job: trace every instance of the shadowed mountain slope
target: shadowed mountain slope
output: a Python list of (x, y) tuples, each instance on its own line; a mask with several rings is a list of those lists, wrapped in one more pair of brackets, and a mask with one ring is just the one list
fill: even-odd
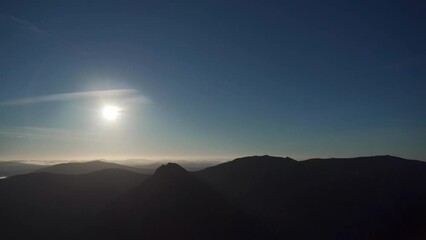
[(63, 175), (47, 173), (34, 173), (16, 176), (0, 181), (0, 223), (2, 227), (1, 235), (11, 239), (28, 239), (32, 238), (45, 239), (50, 236), (59, 240), (77, 233), (86, 226), (88, 220), (94, 217), (101, 209), (121, 195), (140, 184), (148, 176), (120, 169), (108, 169), (81, 175)]

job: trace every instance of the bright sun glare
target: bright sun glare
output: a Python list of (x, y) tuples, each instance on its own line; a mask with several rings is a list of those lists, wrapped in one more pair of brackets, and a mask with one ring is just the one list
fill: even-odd
[(102, 115), (104, 119), (111, 121), (116, 120), (117, 118), (120, 114), (120, 109), (118, 107), (110, 105), (106, 105), (108, 106), (104, 106), (102, 110)]

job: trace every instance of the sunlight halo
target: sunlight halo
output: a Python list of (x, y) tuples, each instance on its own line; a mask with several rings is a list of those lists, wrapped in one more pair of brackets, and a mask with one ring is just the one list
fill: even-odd
[(119, 107), (111, 105), (107, 105), (102, 108), (102, 115), (105, 120), (112, 121), (116, 120), (119, 116), (121, 111)]

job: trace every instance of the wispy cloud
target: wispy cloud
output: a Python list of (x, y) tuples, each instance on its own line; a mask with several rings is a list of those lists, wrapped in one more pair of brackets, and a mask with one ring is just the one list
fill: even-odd
[(33, 104), (49, 102), (67, 101), (80, 99), (97, 98), (122, 97), (124, 101), (125, 99), (133, 101), (137, 100), (139, 102), (147, 102), (148, 99), (140, 95), (138, 91), (133, 89), (116, 89), (112, 90), (92, 91), (86, 91), (66, 93), (55, 94), (47, 95), (25, 98), (15, 99), (7, 101), (0, 102), (0, 106), (12, 106)]
[(33, 33), (42, 35), (47, 36), (53, 41), (65, 47), (69, 48), (74, 52), (80, 55), (84, 55), (84, 56), (88, 54), (88, 50), (82, 48), (71, 41), (68, 40), (61, 37), (62, 36), (55, 35), (51, 33), (46, 30), (41, 28), (35, 24), (31, 22), (21, 18), (19, 18), (15, 16), (3, 14), (0, 13), (0, 20), (2, 20), (7, 21), (16, 25)]
[(51, 128), (29, 127), (2, 127), (0, 130), (0, 136), (3, 136), (17, 138), (38, 140), (39, 139), (44, 139), (67, 140), (81, 140), (90, 141), (109, 142), (105, 138), (94, 132), (86, 131), (65, 129)]
[(13, 16), (8, 15), (0, 14), (1, 17), (7, 19), (16, 23), (24, 27), (28, 30), (37, 33), (42, 34), (48, 36), (52, 36), (52, 34), (51, 34), (45, 30), (44, 30), (40, 28), (34, 24), (26, 20)]

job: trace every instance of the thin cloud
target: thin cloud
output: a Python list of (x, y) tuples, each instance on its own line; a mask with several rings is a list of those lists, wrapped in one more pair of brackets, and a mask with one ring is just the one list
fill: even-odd
[(38, 140), (41, 139), (69, 140), (78, 140), (104, 142), (109, 142), (105, 138), (94, 132), (86, 131), (52, 128), (28, 127), (4, 127), (0, 129), (0, 136), (10, 137), (17, 138)]
[(34, 24), (26, 20), (13, 16), (8, 15), (0, 14), (1, 17), (8, 19), (24, 27), (28, 30), (37, 33), (42, 34), (47, 36), (51, 36), (53, 35), (44, 30), (40, 28)]
[(116, 89), (114, 90), (90, 91), (85, 91), (68, 93), (54, 94), (25, 98), (10, 100), (11, 101), (0, 102), (0, 106), (15, 106), (33, 104), (49, 102), (68, 101), (73, 100), (95, 98), (120, 97), (127, 99), (138, 99), (139, 102), (147, 102), (148, 99), (140, 95), (137, 90), (131, 89)]
[(12, 22), (29, 31), (32, 32), (46, 36), (47, 36), (57, 43), (74, 51), (74, 52), (84, 56), (88, 54), (88, 51), (84, 49), (81, 49), (81, 47), (76, 45), (72, 42), (71, 42), (66, 39), (64, 39), (57, 35), (54, 35), (45, 30), (41, 28), (29, 21), (14, 16), (2, 14), (0, 12), (0, 19), (6, 20)]

